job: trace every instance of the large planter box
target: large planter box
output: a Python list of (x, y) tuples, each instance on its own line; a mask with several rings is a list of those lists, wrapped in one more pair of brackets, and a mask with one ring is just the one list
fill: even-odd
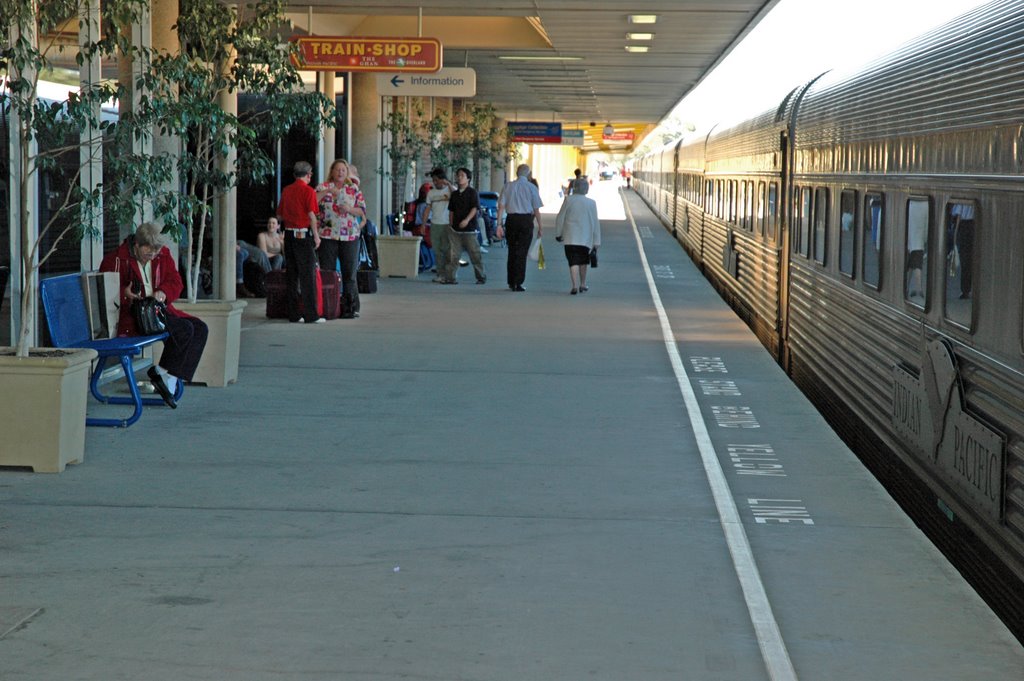
[(32, 349), (29, 358), (20, 358), (12, 354), (0, 356), (0, 466), (30, 467), (35, 472), (62, 472), (67, 464), (79, 463), (84, 460), (86, 417), (91, 364), (98, 354), (92, 349), (58, 350), (51, 348)]
[(233, 301), (200, 301), (194, 304), (180, 301), (176, 301), (174, 305), (177, 309), (199, 318), (205, 322), (210, 329), (206, 347), (192, 382), (204, 384), (211, 387), (224, 387), (237, 381), (239, 361), (241, 323), (242, 313), (247, 304), (244, 300)]
[(379, 236), (377, 240), (379, 277), (397, 277), (416, 278), (419, 273), (419, 260), (421, 237), (417, 236)]

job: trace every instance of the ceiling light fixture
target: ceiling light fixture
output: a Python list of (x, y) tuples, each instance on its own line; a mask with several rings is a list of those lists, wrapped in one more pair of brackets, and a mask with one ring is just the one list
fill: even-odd
[(649, 51), (649, 46), (642, 46), (628, 45), (624, 47), (626, 51), (632, 53), (645, 53)]
[(606, 123), (604, 127), (602, 132), (604, 137), (608, 137), (613, 136), (615, 132), (614, 127), (610, 123)]
[(627, 32), (626, 35), (627, 39), (630, 40), (648, 41), (653, 39), (654, 35), (653, 33), (645, 32), (647, 33), (636, 32), (638, 33), (631, 32)]
[(519, 55), (511, 55), (509, 56), (498, 56), (499, 60), (512, 61), (579, 61), (584, 58), (577, 56), (541, 56)]
[(645, 15), (636, 14), (632, 15), (629, 15), (629, 23), (634, 24), (653, 24), (657, 22), (657, 15), (649, 14), (651, 15)]

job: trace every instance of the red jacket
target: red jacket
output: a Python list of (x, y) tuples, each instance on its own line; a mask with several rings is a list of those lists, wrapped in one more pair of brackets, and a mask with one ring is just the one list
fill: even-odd
[[(106, 255), (101, 263), (99, 270), (120, 273), (121, 302), (117, 332), (119, 336), (136, 336), (141, 335), (137, 329), (123, 290), (135, 281), (142, 287), (143, 278), (141, 270), (131, 251), (130, 236), (114, 251)], [(176, 267), (174, 259), (167, 247), (163, 247), (151, 264), (155, 290), (160, 290), (165, 293), (168, 313), (178, 317), (192, 317), (176, 309), (172, 303), (180, 297), (183, 289), (183, 284)]]

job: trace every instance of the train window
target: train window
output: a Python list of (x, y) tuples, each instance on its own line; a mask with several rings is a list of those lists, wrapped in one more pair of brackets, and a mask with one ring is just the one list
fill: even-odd
[(928, 198), (912, 198), (907, 201), (906, 219), (905, 288), (905, 297), (908, 302), (922, 308), (926, 306), (928, 289), (928, 266), (930, 207)]
[(806, 257), (810, 257), (810, 227), (812, 216), (812, 193), (810, 188), (801, 188), (797, 215), (798, 225), (798, 233), (795, 242), (795, 250)]
[(857, 200), (856, 191), (850, 190), (843, 190), (841, 194), (839, 235), (839, 268), (841, 273), (853, 277), (855, 270), (855, 240), (856, 210)]
[(884, 195), (876, 193), (866, 193), (864, 200), (864, 209), (862, 215), (862, 223), (863, 231), (861, 236), (863, 269), (862, 274), (864, 282), (875, 289), (881, 289), (881, 271), (882, 255), (881, 251), (884, 229)]
[(773, 182), (769, 185), (768, 202), (768, 216), (767, 235), (774, 240), (776, 236), (776, 229), (778, 210), (777, 206), (778, 188), (778, 184)]
[(726, 218), (731, 223), (735, 223), (736, 219), (736, 182), (730, 180), (728, 183), (728, 194), (727, 213)]
[(759, 182), (758, 185), (757, 230), (763, 237), (766, 233), (767, 198), (765, 182)]
[(973, 255), (976, 240), (975, 217), (975, 204), (971, 202), (952, 202), (947, 204), (945, 212), (945, 281), (944, 293), (945, 297), (945, 316), (949, 320), (965, 327), (970, 327), (972, 316)]
[(815, 189), (814, 212), (814, 257), (815, 261), (821, 264), (825, 264), (827, 248), (827, 238), (829, 211), (829, 193), (828, 189), (822, 188)]
[(745, 223), (744, 227), (748, 231), (752, 231), (755, 212), (755, 187), (753, 181), (747, 181), (746, 200)]
[(745, 181), (738, 181), (737, 187), (736, 223), (741, 229), (745, 229), (746, 221), (747, 217), (746, 212), (747, 189)]
[(704, 203), (705, 211), (710, 212), (714, 204), (713, 199), (714, 192), (713, 191), (713, 181), (707, 180), (705, 183), (705, 191), (706, 195)]

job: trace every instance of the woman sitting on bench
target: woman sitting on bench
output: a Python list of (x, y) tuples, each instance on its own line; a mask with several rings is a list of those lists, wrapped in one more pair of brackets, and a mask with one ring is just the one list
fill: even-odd
[(166, 329), (169, 335), (165, 342), (159, 365), (150, 368), (148, 375), (156, 391), (170, 407), (175, 408), (174, 396), (178, 380), (191, 381), (201, 358), (207, 340), (208, 328), (204, 322), (174, 308), (173, 302), (178, 299), (183, 289), (183, 285), (170, 250), (164, 245), (160, 227), (151, 223), (144, 223), (115, 250), (104, 257), (99, 271), (119, 272), (121, 290), (119, 319), (117, 332), (119, 336), (140, 336), (130, 309), (135, 299), (151, 296), (167, 305)]

